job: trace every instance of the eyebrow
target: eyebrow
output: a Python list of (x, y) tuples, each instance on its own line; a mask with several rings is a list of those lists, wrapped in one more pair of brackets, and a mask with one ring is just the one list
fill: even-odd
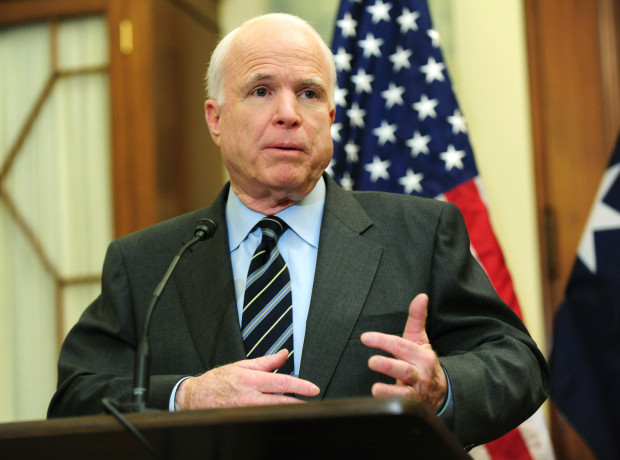
[[(246, 81), (246, 85), (251, 85), (262, 81), (269, 80), (275, 76), (273, 74), (263, 73), (255, 73)], [(303, 79), (299, 82), (303, 85), (314, 86), (319, 88), (325, 90), (326, 86), (321, 78), (314, 77), (310, 77), (312, 78)]]
[(308, 78), (310, 79), (305, 79), (300, 82), (304, 85), (312, 86), (316, 86), (322, 89), (326, 87), (322, 79), (318, 78)]
[(260, 73), (256, 73), (251, 75), (249, 79), (247, 80), (247, 84), (250, 84), (269, 79), (273, 77), (273, 75), (271, 74)]

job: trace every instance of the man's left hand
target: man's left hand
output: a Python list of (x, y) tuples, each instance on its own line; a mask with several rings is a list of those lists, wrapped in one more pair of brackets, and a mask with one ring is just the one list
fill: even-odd
[(377, 355), (370, 357), (368, 364), (371, 370), (396, 378), (395, 384), (375, 383), (372, 388), (372, 394), (376, 397), (398, 396), (413, 397), (422, 401), (434, 412), (438, 412), (444, 404), (447, 393), (447, 380), (439, 361), (429, 342), (425, 327), (427, 312), (428, 298), (426, 294), (420, 294), (414, 298), (409, 307), (409, 314), (402, 337), (376, 332), (369, 332), (362, 334), (361, 341), (366, 346), (379, 349), (391, 354), (393, 358)]

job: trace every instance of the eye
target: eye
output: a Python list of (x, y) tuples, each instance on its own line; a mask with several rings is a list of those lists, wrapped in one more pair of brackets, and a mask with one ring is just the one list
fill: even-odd
[(260, 87), (262, 88), (258, 88), (253, 91), (252, 94), (258, 97), (262, 97), (260, 98), (267, 96), (268, 93), (266, 88)]
[(314, 99), (318, 97), (318, 95), (316, 91), (312, 90), (304, 90), (302, 93), (303, 97), (307, 98), (308, 99)]

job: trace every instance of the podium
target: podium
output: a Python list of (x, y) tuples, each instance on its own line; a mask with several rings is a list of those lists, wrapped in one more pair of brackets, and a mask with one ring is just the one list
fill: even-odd
[[(291, 405), (201, 410), (176, 413), (160, 412), (127, 415), (127, 417), (165, 459), (312, 459), (347, 458), (364, 459), (470, 459), (454, 436), (420, 402), (399, 398), (380, 399), (366, 398), (347, 399)], [(0, 424), (0, 456), (4, 459), (150, 459), (152, 455), (110, 415), (99, 415), (40, 421)]]

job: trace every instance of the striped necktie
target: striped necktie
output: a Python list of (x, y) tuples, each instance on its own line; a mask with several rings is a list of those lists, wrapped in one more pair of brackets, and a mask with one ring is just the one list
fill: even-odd
[(262, 240), (251, 259), (246, 285), (242, 318), (242, 334), (248, 359), (273, 354), (284, 347), (290, 352), (285, 365), (275, 372), (294, 374), (293, 353), (293, 320), (291, 282), (288, 268), (277, 247), (277, 241), (288, 227), (279, 217), (269, 216), (262, 219), (257, 225), (262, 231)]

